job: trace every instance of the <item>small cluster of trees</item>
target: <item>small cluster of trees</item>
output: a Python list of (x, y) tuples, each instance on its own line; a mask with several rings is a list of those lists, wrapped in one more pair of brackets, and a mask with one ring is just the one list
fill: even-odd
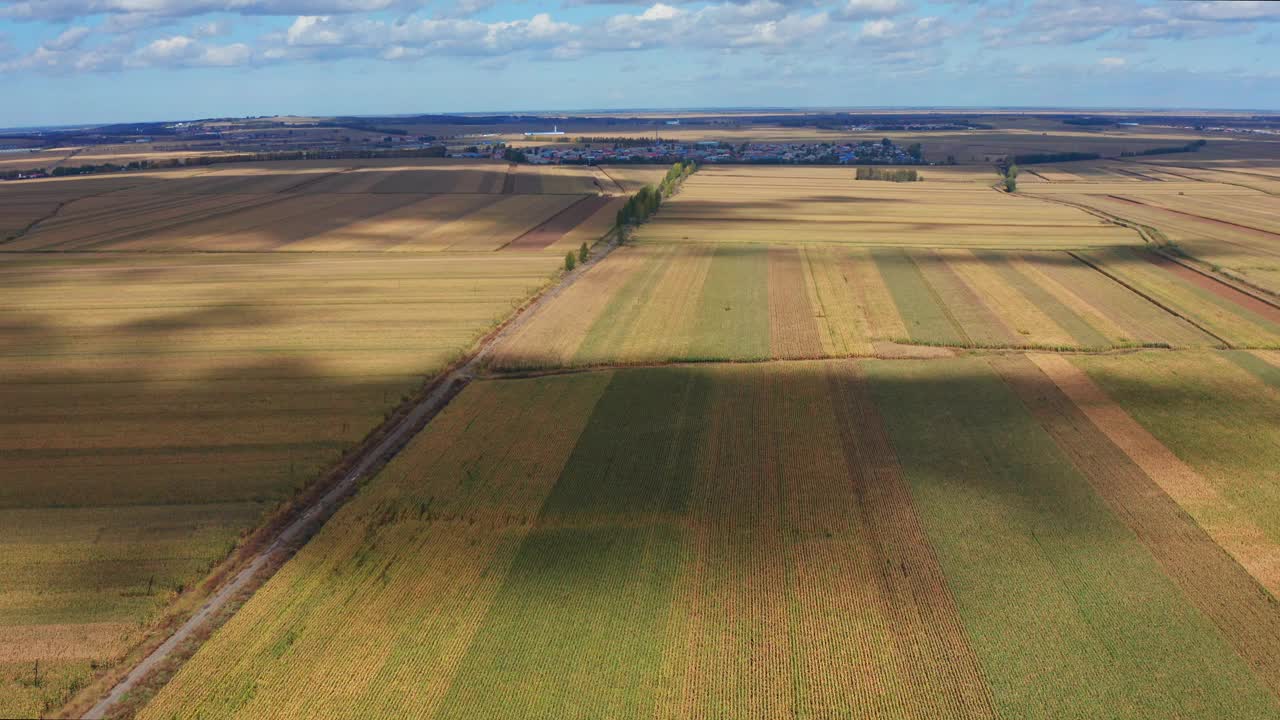
[(572, 271), (576, 265), (585, 263), (590, 258), (590, 250), (585, 242), (581, 244), (575, 259), (575, 254), (571, 251), (567, 252), (565, 257), (564, 266), (566, 272)]
[(1018, 166), (1015, 164), (1008, 167), (1003, 176), (1002, 183), (1006, 192), (1013, 193), (1017, 191), (1017, 184), (1016, 180), (1018, 173)]
[(874, 180), (896, 182), (915, 182), (923, 179), (915, 169), (886, 169), (867, 167), (857, 167), (855, 174), (855, 180)]
[(1207, 144), (1206, 139), (1199, 139), (1180, 146), (1164, 147), (1159, 147), (1138, 151), (1127, 151), (1121, 153), (1121, 157), (1129, 157), (1180, 153), (1191, 152), (1196, 152)]
[(1016, 155), (1013, 159), (1014, 164), (1036, 164), (1098, 159), (1102, 156), (1097, 153), (1075, 152), (1062, 152), (1058, 153), (1043, 153)]

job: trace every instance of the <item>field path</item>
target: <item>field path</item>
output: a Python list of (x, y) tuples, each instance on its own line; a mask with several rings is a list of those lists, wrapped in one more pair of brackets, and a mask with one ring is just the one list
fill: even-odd
[(545, 304), (553, 300), (574, 283), (591, 267), (605, 258), (618, 244), (611, 239), (601, 247), (594, 256), (530, 301), (497, 329), (479, 341), (474, 351), (435, 381), (428, 392), (386, 432), (382, 440), (357, 457), (352, 468), (331, 488), (293, 519), (228, 582), (212, 596), (164, 642), (149, 654), (82, 716), (86, 720), (100, 720), (145, 678), (164, 664), (182, 644), (202, 630), (239, 594), (260, 587), (280, 565), (293, 548), (293, 544), (317, 529), (350, 497), (359, 480), (389, 461), (475, 377), (497, 345), (520, 329)]

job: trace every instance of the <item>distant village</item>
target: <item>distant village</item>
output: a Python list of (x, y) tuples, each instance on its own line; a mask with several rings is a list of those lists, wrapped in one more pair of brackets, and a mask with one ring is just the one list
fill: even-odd
[(638, 145), (634, 139), (623, 142), (594, 141), (589, 138), (579, 138), (573, 145), (563, 146), (563, 142), (544, 146), (513, 148), (498, 143), (491, 146), (473, 146), (457, 151), (451, 149), (450, 156), (501, 158), (542, 165), (557, 164), (669, 163), (692, 161), (702, 164), (729, 163), (762, 164), (849, 164), (917, 165), (925, 163), (919, 143), (903, 147), (888, 139), (850, 143), (728, 143), (716, 141), (682, 142), (655, 140)]

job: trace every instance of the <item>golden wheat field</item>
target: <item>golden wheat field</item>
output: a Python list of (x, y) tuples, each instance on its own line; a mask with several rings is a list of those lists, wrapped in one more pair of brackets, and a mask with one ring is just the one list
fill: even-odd
[(916, 184), (854, 180), (852, 168), (785, 168), (711, 167), (700, 172), (663, 209), (661, 219), (644, 228), (641, 239), (654, 242), (682, 241), (781, 244), (835, 243), (864, 245), (1031, 249), (1137, 244), (1142, 241), (1132, 232), (1075, 209), (1004, 194), (989, 188), (996, 176), (963, 171), (950, 173), (945, 169), (923, 169), (924, 182)]
[[(591, 194), (579, 194), (591, 178), (559, 173), (544, 186), (569, 193), (502, 193), (507, 164), (400, 163), (342, 168), (327, 163), (266, 164), (10, 183), (0, 188), (0, 206), (18, 236), (0, 245), (0, 425), (0, 525), (5, 526), (0, 566), (0, 716), (35, 714), (52, 710), (99, 668), (130, 648), (177, 595), (193, 587), (261, 518), (336, 462), (403, 401), (552, 278), (562, 260), (561, 242), (593, 243), (610, 229), (585, 210), (558, 225), (547, 222)], [(496, 251), (544, 224), (543, 239), (553, 246)]]
[(1022, 185), (1025, 193), (1089, 209), (1144, 229), (1153, 243), (1170, 246), (1219, 273), (1224, 273), (1276, 297), (1280, 291), (1280, 162), (1245, 165), (1196, 159), (1195, 164), (1185, 168), (1168, 159), (1163, 162), (1086, 164), (1067, 179), (1059, 173), (1034, 170), (1044, 178)]

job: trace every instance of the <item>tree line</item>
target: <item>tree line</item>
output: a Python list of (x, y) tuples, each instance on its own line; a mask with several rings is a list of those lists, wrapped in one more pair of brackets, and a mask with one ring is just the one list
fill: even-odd
[(899, 182), (914, 182), (924, 180), (916, 169), (887, 169), (867, 167), (857, 167), (855, 174), (855, 180), (869, 180)]
[(371, 150), (314, 150), (282, 151), (195, 156), (191, 157), (133, 161), (123, 165), (114, 163), (90, 164), (75, 166), (59, 166), (49, 170), (43, 167), (20, 170), (11, 170), (0, 173), (0, 180), (12, 180), (20, 177), (67, 176), (127, 171), (161, 169), (188, 166), (205, 166), (217, 164), (322, 159), (414, 158), (445, 157), (446, 147), (439, 145), (426, 148), (385, 151)]
[(1037, 164), (1100, 159), (1101, 155), (1097, 153), (1075, 152), (1061, 152), (1057, 153), (1038, 153), (1017, 155), (1013, 156), (1013, 164)]
[(1121, 153), (1121, 157), (1130, 157), (1180, 153), (1191, 152), (1196, 152), (1207, 144), (1206, 139), (1199, 139), (1180, 146), (1171, 146), (1159, 147), (1138, 151), (1127, 151)]
[(628, 225), (640, 224), (649, 218), (659, 207), (663, 198), (670, 196), (682, 181), (698, 169), (696, 163), (691, 161), (674, 163), (656, 188), (648, 184), (631, 197), (617, 214), (615, 226), (620, 230)]

